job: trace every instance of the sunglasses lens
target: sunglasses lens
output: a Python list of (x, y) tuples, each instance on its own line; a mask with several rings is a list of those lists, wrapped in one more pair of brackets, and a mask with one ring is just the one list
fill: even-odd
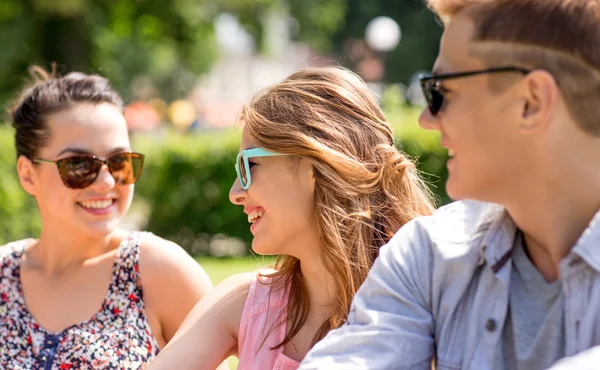
[(144, 155), (137, 153), (119, 153), (109, 158), (108, 163), (109, 170), (117, 184), (124, 185), (132, 184), (136, 182), (141, 174), (144, 160)]
[(434, 116), (438, 114), (440, 110), (441, 110), (444, 103), (444, 96), (439, 91), (434, 88), (436, 87), (432, 87), (430, 90), (431, 99), (429, 103), (430, 109), (432, 113)]
[(73, 156), (61, 160), (57, 162), (59, 173), (64, 184), (68, 187), (74, 189), (81, 189), (87, 187), (92, 184), (95, 180), (102, 165), (100, 162), (91, 157), (85, 156)]
[(441, 109), (443, 105), (444, 101), (444, 96), (438, 91), (437, 86), (437, 81), (429, 79), (425, 81), (422, 80), (421, 83), (422, 92), (426, 100), (429, 109), (432, 115), (437, 115)]
[(244, 162), (244, 158), (242, 154), (238, 157), (238, 161), (237, 165), (239, 170), (238, 171), (238, 175), (240, 182), (241, 186), (244, 188), (247, 186), (248, 182), (248, 176)]

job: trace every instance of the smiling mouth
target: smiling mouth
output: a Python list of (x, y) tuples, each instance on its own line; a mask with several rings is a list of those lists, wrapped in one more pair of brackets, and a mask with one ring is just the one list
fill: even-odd
[(99, 210), (108, 208), (113, 205), (116, 201), (116, 199), (107, 199), (109, 200), (104, 200), (86, 201), (78, 202), (78, 204), (87, 209), (92, 209)]
[(450, 157), (454, 157), (455, 153), (456, 152), (452, 149), (448, 149), (448, 156)]
[(264, 211), (253, 211), (248, 214), (248, 221), (249, 223), (253, 223), (260, 219), (264, 214)]

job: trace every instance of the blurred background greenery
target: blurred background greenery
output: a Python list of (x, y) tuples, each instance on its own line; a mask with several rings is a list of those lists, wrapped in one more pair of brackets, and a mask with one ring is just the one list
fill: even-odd
[[(229, 203), (228, 192), (235, 178), (234, 161), (238, 151), (241, 129), (233, 128), (190, 134), (174, 132), (169, 132), (159, 137), (152, 133), (140, 133), (133, 137), (133, 148), (147, 155), (144, 173), (136, 185), (136, 193), (132, 207), (124, 223), (125, 227), (149, 230), (161, 236), (172, 240), (183, 246), (191, 255), (241, 256), (246, 254), (251, 241), (247, 217), (240, 207)], [(34, 200), (21, 189), (16, 172), (12, 127), (0, 127), (0, 197), (0, 244), (23, 237), (39, 235), (40, 223)], [(398, 145), (419, 163), (419, 168), (429, 183), (440, 205), (448, 201), (443, 185), (447, 175), (445, 165), (446, 151), (438, 145), (439, 139), (435, 133), (420, 129), (416, 123), (419, 110), (409, 107), (397, 107), (386, 114), (395, 127)]]
[[(363, 77), (379, 97), (398, 138), (398, 144), (417, 161), (441, 204), (449, 202), (444, 190), (446, 154), (436, 135), (417, 128), (417, 116), (423, 102), (414, 76), (430, 67), (436, 54), (441, 28), (421, 0), (388, 1), (384, 0), (173, 0), (167, 3), (160, 0), (1, 0), (0, 5), (0, 42), (4, 46), (0, 58), (0, 104), (5, 110), (30, 78), (27, 72), (29, 66), (36, 64), (49, 69), (54, 62), (60, 74), (74, 70), (100, 74), (109, 78), (127, 102), (125, 113), (136, 149), (147, 154), (145, 171), (136, 188), (136, 197), (124, 227), (146, 229), (177, 242), (193, 255), (238, 256), (247, 254), (251, 235), (244, 214), (228, 201), (228, 190), (235, 176), (233, 162), (238, 149), (241, 129), (233, 124), (239, 107), (261, 88), (278, 81), (301, 67), (337, 64), (353, 69)], [(33, 200), (21, 189), (16, 176), (12, 128), (0, 125), (0, 243), (39, 234), (40, 224)]]
[[(337, 64), (351, 68), (363, 77), (378, 96), (398, 138), (398, 145), (416, 160), (441, 204), (449, 201), (444, 189), (446, 152), (440, 147), (438, 136), (418, 128), (417, 117), (423, 103), (415, 75), (430, 68), (437, 51), (441, 28), (421, 0), (386, 1), (381, 0), (173, 0), (167, 3), (160, 0), (1, 0), (0, 5), (0, 43), (4, 46), (0, 58), (0, 105), (6, 110), (18, 93), (31, 79), (26, 69), (35, 63), (49, 70), (54, 62), (60, 74), (75, 70), (107, 76), (126, 100), (125, 113), (135, 149), (147, 154), (145, 171), (136, 187), (136, 197), (123, 227), (149, 230), (177, 242), (193, 255), (246, 256), (251, 239), (247, 221), (240, 207), (229, 204), (228, 191), (235, 176), (233, 165), (240, 138), (240, 128), (233, 125), (238, 108), (261, 88), (281, 80), (301, 67)], [(0, 244), (39, 233), (40, 223), (33, 200), (21, 188), (16, 175), (12, 128), (0, 123)]]
[[(375, 70), (383, 61), (386, 82), (408, 84), (416, 71), (429, 69), (436, 54), (441, 30), (422, 0), (218, 0), (135, 0), (1, 0), (0, 5), (0, 43), (4, 46), (0, 58), (0, 102), (7, 102), (23, 84), (28, 65), (39, 64), (46, 67), (55, 61), (63, 72), (74, 70), (99, 73), (110, 79), (126, 99), (139, 98), (141, 86), (148, 80), (161, 99), (172, 101), (186, 97), (199, 77), (210, 72), (215, 63), (232, 56), (259, 55), (273, 59), (298, 56), (293, 51), (300, 46), (309, 50), (310, 57), (331, 61), (360, 70), (375, 68), (366, 74), (367, 79), (382, 78)], [(365, 37), (368, 23), (380, 15), (392, 19), (399, 27), (400, 33), (384, 25), (375, 28), (370, 38)], [(392, 47), (382, 47), (388, 37)]]

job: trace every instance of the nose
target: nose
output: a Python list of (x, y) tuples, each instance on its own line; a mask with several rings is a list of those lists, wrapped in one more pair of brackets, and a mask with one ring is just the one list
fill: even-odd
[(432, 114), (428, 107), (425, 107), (421, 113), (418, 120), (420, 126), (425, 129), (441, 131), (440, 127), (439, 120), (436, 116), (432, 115)]
[(229, 193), (229, 199), (233, 204), (238, 205), (243, 205), (246, 199), (247, 195), (247, 193), (241, 186), (239, 179), (236, 178), (236, 179), (232, 185), (232, 186)]
[(103, 165), (96, 179), (92, 185), (98, 193), (106, 193), (113, 189), (116, 183), (114, 178), (108, 169), (107, 165)]

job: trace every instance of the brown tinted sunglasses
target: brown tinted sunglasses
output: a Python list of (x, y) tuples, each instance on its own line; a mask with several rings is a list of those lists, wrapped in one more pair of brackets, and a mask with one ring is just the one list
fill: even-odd
[(143, 154), (130, 152), (115, 154), (104, 160), (91, 155), (77, 155), (68, 157), (55, 161), (39, 159), (34, 159), (33, 162), (38, 163), (52, 163), (56, 164), (62, 181), (68, 188), (75, 189), (83, 189), (93, 184), (102, 169), (103, 165), (107, 166), (109, 171), (117, 184), (122, 185), (127, 185), (135, 183), (141, 174), (145, 157)]

